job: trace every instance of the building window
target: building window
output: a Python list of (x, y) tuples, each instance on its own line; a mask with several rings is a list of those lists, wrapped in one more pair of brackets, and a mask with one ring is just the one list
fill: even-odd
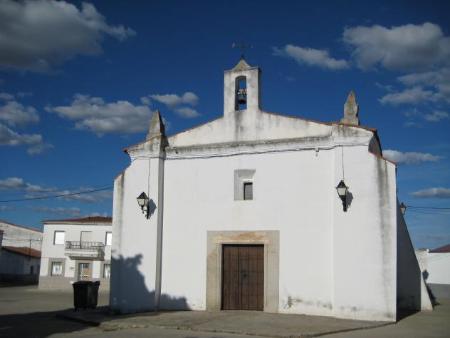
[(61, 262), (52, 262), (51, 269), (51, 275), (54, 276), (62, 276), (63, 272), (63, 263)]
[(81, 231), (80, 234), (80, 241), (83, 242), (92, 242), (93, 240), (93, 232), (91, 231)]
[(243, 187), (243, 199), (246, 200), (252, 200), (253, 198), (253, 182), (244, 182)]
[(105, 245), (110, 246), (112, 245), (112, 232), (106, 232)]
[(246, 77), (244, 76), (240, 76), (236, 78), (235, 89), (236, 87), (235, 100), (235, 110), (245, 110), (247, 107), (247, 86)]
[(254, 200), (254, 195), (255, 169), (239, 169), (234, 171), (234, 200), (238, 201), (247, 200)]
[(109, 279), (110, 277), (111, 264), (108, 263), (107, 265), (106, 262), (103, 266), (103, 278), (105, 279)]
[(65, 241), (65, 231), (55, 231), (54, 234), (54, 244), (57, 245), (63, 245)]

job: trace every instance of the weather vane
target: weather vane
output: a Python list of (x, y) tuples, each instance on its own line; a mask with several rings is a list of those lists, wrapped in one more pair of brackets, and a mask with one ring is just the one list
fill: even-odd
[(241, 42), (237, 43), (232, 43), (232, 48), (235, 48), (240, 49), (241, 53), (241, 59), (244, 59), (244, 51), (247, 49), (253, 48), (253, 46), (247, 43)]

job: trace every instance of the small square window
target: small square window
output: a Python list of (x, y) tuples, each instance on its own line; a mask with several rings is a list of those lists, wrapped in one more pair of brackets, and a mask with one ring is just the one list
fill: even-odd
[(52, 262), (51, 269), (51, 275), (54, 276), (62, 276), (63, 270), (63, 263), (61, 262)]
[(244, 200), (252, 200), (253, 198), (253, 182), (244, 182), (243, 191), (244, 195), (243, 193)]
[(54, 244), (57, 245), (63, 245), (65, 241), (65, 231), (55, 231), (54, 234)]

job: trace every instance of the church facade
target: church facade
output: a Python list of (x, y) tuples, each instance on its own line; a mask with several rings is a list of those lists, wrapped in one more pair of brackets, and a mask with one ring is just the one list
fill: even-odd
[(398, 207), (395, 164), (384, 159), (376, 130), (359, 126), (358, 107), (354, 94), (350, 93), (344, 108), (344, 116), (340, 122), (323, 123), (262, 111), (260, 104), (261, 69), (249, 65), (242, 59), (235, 67), (224, 74), (224, 115), (218, 119), (168, 137), (159, 111), (153, 114), (146, 141), (125, 149), (132, 162), (114, 181), (112, 264), (110, 306), (115, 310), (123, 313), (162, 309), (223, 310), (260, 310), (269, 312), (320, 315), (369, 320), (396, 321), (398, 309), (427, 309), (431, 307), (403, 218)]

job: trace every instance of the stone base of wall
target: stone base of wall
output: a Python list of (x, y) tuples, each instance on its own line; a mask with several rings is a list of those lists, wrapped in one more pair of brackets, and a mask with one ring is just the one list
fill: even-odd
[[(60, 290), (73, 291), (72, 283), (76, 281), (72, 278), (56, 276), (39, 276), (39, 289), (46, 290)], [(100, 286), (99, 291), (101, 292), (105, 291), (109, 291), (110, 284), (108, 279), (100, 279)]]

